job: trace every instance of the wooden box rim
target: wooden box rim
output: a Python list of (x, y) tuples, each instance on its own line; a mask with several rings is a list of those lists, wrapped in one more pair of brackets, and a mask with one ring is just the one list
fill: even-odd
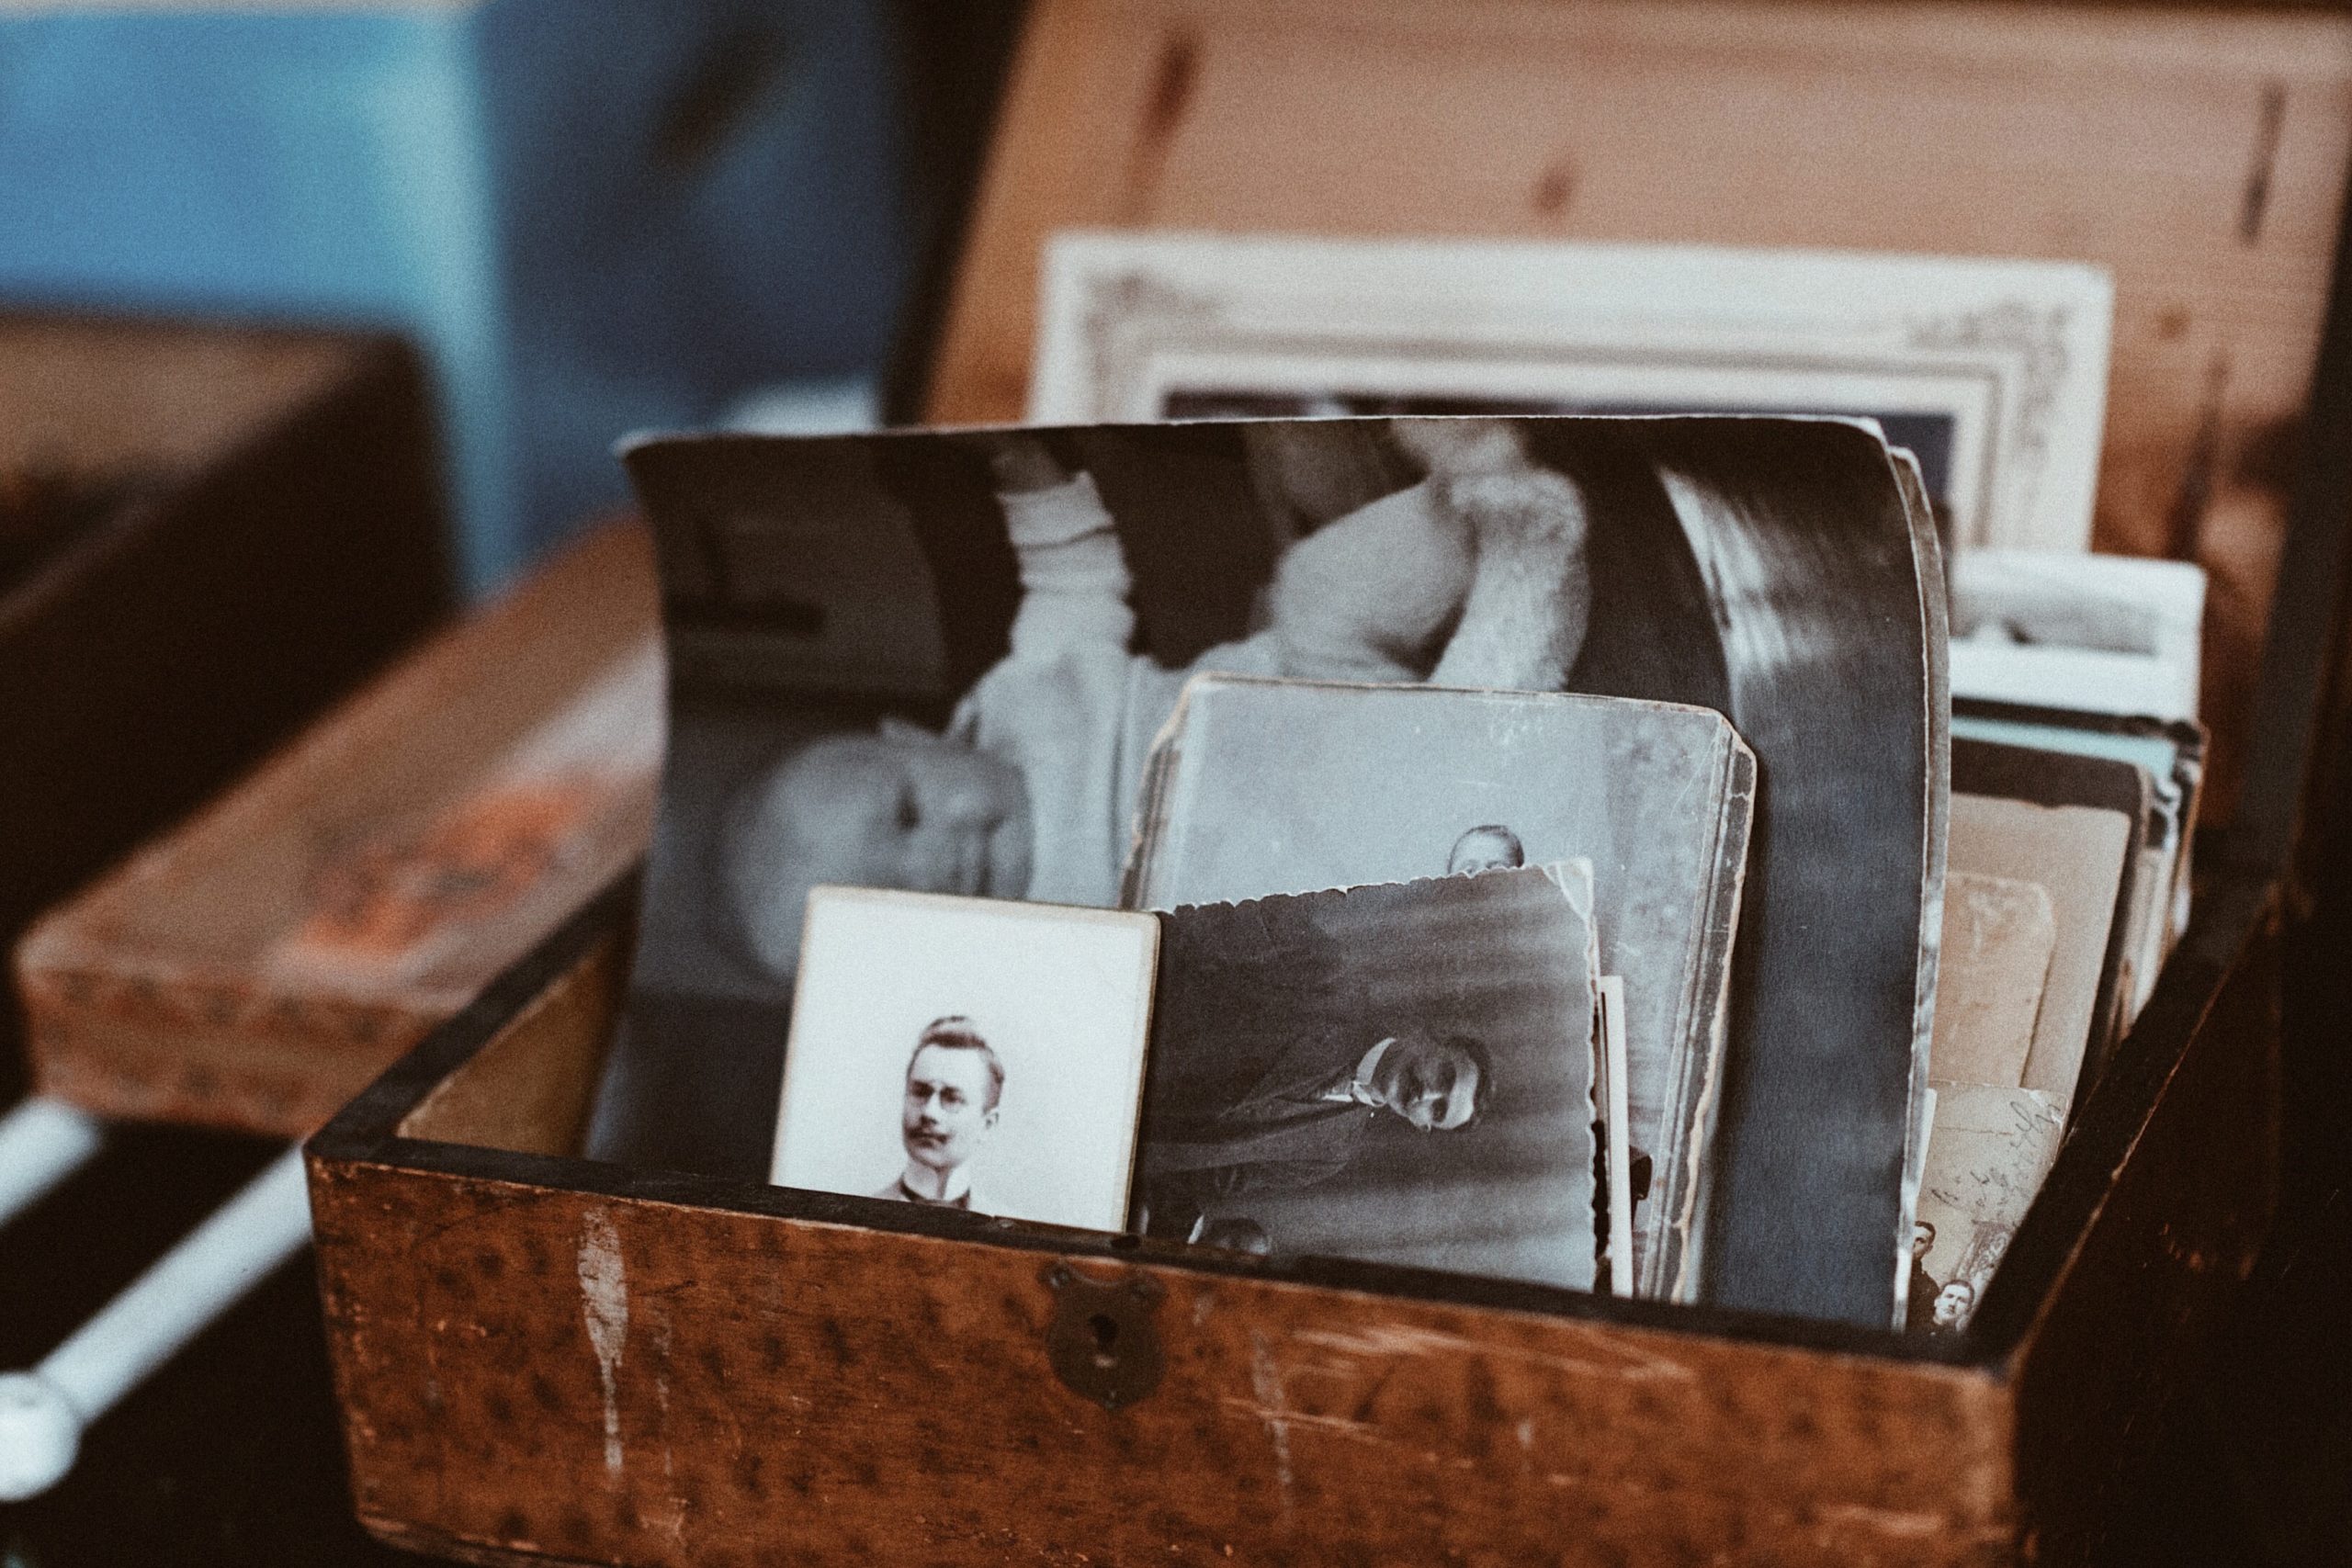
[(2045, 1305), (2055, 1296), (2113, 1181), (2157, 1107), (2165, 1084), (2242, 962), (2274, 931), (2279, 907), (2278, 881), (2264, 870), (2229, 863), (2210, 874), (2196, 919), (2135, 1027), (2088, 1098), (1967, 1332), (1951, 1339), (1711, 1305), (1621, 1298), (1572, 1290), (1333, 1258), (1252, 1259), (1164, 1241), (1058, 1227), (717, 1177), (408, 1136), (399, 1129), (436, 1089), (605, 945), (629, 936), (642, 870), (627, 873), (387, 1071), (304, 1145), (313, 1173), (324, 1164), (387, 1167), (481, 1182), (569, 1190), (624, 1201), (903, 1234), (1066, 1258), (1238, 1275), (1296, 1285), (1902, 1361), (1970, 1369), (2001, 1382), (2012, 1380)]

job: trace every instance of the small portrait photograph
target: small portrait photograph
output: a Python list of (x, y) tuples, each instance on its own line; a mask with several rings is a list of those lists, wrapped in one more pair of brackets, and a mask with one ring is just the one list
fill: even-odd
[(1136, 1224), (1145, 1233), (1261, 1255), (1342, 1257), (1589, 1289), (1595, 1280), (1594, 989), (1590, 863), (1575, 863), (1181, 908), (1169, 915), (1148, 1092)]
[(1125, 1221), (1159, 936), (1153, 917), (867, 889), (820, 887), (810, 893), (769, 1180), (777, 1184), (1101, 1230), (1120, 1230)]

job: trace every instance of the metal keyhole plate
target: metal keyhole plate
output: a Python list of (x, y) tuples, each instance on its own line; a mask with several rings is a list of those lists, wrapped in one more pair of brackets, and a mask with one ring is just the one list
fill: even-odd
[(1164, 1292), (1157, 1281), (1142, 1274), (1126, 1274), (1113, 1280), (1097, 1280), (1067, 1262), (1056, 1261), (1041, 1276), (1055, 1295), (1054, 1314), (1046, 1334), (1049, 1360), (1059, 1379), (1075, 1393), (1114, 1412), (1139, 1401), (1156, 1388), (1164, 1368), (1153, 1322)]

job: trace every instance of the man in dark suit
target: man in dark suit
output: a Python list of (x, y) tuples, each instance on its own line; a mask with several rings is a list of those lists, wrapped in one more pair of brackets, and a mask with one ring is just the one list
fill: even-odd
[(1933, 1325), (1936, 1304), (1941, 1287), (1926, 1270), (1923, 1261), (1935, 1244), (1936, 1228), (1930, 1222), (1918, 1218), (1914, 1224), (1906, 1301), (1905, 1331), (1921, 1333)]
[(1208, 1205), (1251, 1193), (1297, 1189), (1328, 1179), (1346, 1167), (1366, 1133), (1385, 1114), (1427, 1133), (1453, 1133), (1473, 1124), (1492, 1098), (1492, 1063), (1482, 1043), (1463, 1033), (1439, 1036), (1412, 1032), (1383, 1037), (1362, 1048), (1336, 1032), (1292, 1040), (1268, 1058), (1252, 1050), (1247, 1032), (1197, 1034), (1156, 1060), (1148, 1095), (1142, 1165), (1149, 1229), (1156, 1234), (1188, 1235)]

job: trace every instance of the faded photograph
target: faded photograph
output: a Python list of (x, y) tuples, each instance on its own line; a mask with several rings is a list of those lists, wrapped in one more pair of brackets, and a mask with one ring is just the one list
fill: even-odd
[(1762, 1164), (1726, 1181), (1762, 1206), (1756, 1244), (1713, 1248), (1725, 1300), (1792, 1312), (1885, 1320), (1927, 876), (1934, 867), (1927, 619), (1917, 585), (1933, 534), (1914, 532), (1880, 438), (1848, 423), (1779, 420), (1361, 420), (650, 441), (626, 455), (660, 547), (673, 675), (672, 746), (622, 1035), (598, 1098), (592, 1153), (673, 1169), (757, 1170), (768, 1139), (752, 1107), (775, 1077), (807, 888), (824, 881), (1103, 904), (1114, 900), (1149, 742), (1194, 671), (1589, 691), (1713, 706), (1751, 742), (1765, 777), (1723, 1102), (1726, 1157)]
[(1934, 1119), (1913, 1235), (1905, 1327), (1913, 1331), (1957, 1334), (1965, 1329), (1988, 1282), (2047, 1174), (2060, 1142), (2064, 1117), (2057, 1098), (2030, 1089), (1940, 1082), (1936, 1087)]
[(1157, 229), (1059, 231), (1046, 242), (1028, 411), (1039, 422), (1377, 414), (1804, 414), (1876, 418), (1894, 445), (1914, 449), (1950, 542), (2077, 552), (2087, 547), (2104, 411), (2113, 286), (2097, 268), (2044, 262), (1684, 245), (1187, 232)]
[(1118, 1229), (1125, 1219), (1159, 936), (1151, 918), (844, 888), (820, 888), (811, 895), (768, 1179), (785, 1185), (1099, 1229)]
[(1136, 1223), (1148, 1233), (1287, 1256), (1332, 1255), (1589, 1289), (1595, 1274), (1593, 1032), (1595, 1002), (1589, 865), (1577, 863), (1180, 908), (1168, 917), (1145, 1117)]

